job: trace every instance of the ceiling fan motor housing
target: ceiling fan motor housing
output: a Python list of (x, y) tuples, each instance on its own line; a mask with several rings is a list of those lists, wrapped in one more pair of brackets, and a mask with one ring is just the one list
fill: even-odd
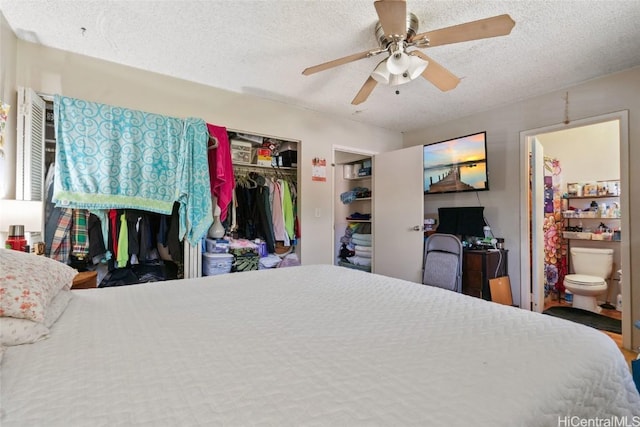
[[(406, 36), (400, 40), (410, 40), (416, 34), (419, 27), (419, 21), (416, 15), (412, 13), (408, 13), (406, 20)], [(393, 37), (389, 37), (385, 34), (383, 29), (381, 23), (378, 21), (375, 27), (375, 35), (381, 48), (386, 50), (390, 44), (395, 41)]]

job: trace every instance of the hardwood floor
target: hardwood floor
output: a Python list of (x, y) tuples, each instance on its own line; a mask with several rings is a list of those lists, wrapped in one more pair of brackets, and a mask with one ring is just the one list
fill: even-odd
[[(622, 348), (622, 335), (614, 333), (607, 331), (601, 331), (607, 335), (615, 342), (627, 361), (630, 367), (631, 360), (635, 360), (639, 353)], [(550, 296), (550, 297), (545, 298), (545, 304), (544, 309), (555, 306), (571, 306), (571, 303), (567, 303), (563, 298), (559, 301)], [(602, 311), (600, 314), (616, 319), (621, 320), (621, 312), (614, 310), (606, 309), (602, 309)]]

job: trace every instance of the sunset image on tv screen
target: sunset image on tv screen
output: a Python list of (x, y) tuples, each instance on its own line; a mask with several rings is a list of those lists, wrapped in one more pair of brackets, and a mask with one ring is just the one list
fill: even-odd
[(486, 155), (486, 132), (479, 133), (424, 146), (423, 160), (424, 164), (424, 193), (440, 193), (488, 190), (488, 177)]

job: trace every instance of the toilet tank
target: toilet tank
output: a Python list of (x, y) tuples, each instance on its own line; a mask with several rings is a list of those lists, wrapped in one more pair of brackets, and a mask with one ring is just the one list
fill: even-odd
[(570, 249), (572, 266), (575, 273), (600, 277), (604, 279), (610, 277), (612, 271), (613, 255), (613, 249), (586, 248), (576, 247), (571, 247)]

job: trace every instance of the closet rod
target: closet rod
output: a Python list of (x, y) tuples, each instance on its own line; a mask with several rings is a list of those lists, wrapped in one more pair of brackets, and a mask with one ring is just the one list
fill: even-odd
[(259, 174), (278, 174), (278, 173), (290, 175), (297, 175), (297, 168), (288, 168), (266, 167), (262, 167), (254, 165), (249, 165), (233, 164), (234, 173), (239, 172), (255, 172)]

